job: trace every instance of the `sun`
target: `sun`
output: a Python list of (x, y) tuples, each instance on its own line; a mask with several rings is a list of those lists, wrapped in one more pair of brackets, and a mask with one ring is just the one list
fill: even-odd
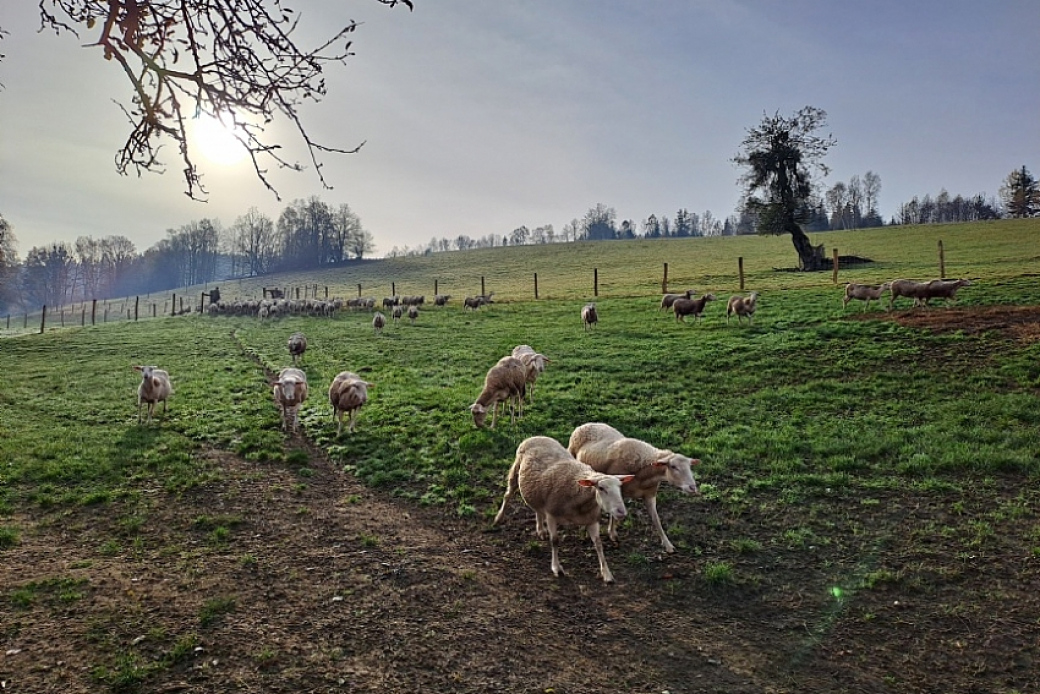
[(224, 121), (205, 113), (202, 113), (192, 121), (191, 136), (192, 143), (205, 158), (216, 164), (230, 166), (237, 164), (248, 156), (248, 152), (245, 146), (235, 134), (233, 127), (229, 127)]

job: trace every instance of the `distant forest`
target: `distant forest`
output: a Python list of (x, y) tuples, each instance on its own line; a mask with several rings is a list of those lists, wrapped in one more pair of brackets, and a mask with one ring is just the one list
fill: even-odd
[[(202, 219), (168, 231), (166, 237), (141, 253), (126, 236), (80, 237), (74, 244), (58, 243), (31, 247), (22, 261), (17, 258), (16, 225), (0, 216), (0, 312), (147, 293), (234, 278), (341, 265), (362, 260), (375, 252), (373, 237), (346, 203), (334, 208), (317, 197), (291, 202), (274, 221), (253, 207), (226, 228), (217, 220)], [(681, 208), (671, 216), (652, 214), (640, 222), (619, 218), (614, 208), (599, 203), (558, 230), (550, 224), (534, 227), (520, 226), (507, 233), (491, 233), (482, 237), (433, 238), (421, 247), (395, 246), (384, 255), (398, 257), (502, 246), (643, 238), (681, 238), (757, 234), (757, 217), (745, 207), (722, 220), (708, 211), (697, 213)], [(1040, 203), (1035, 180), (1024, 167), (1011, 173), (1001, 188), (1001, 202), (982, 194), (966, 197), (942, 191), (934, 196), (916, 197), (900, 205), (888, 225), (907, 225), (965, 222), (1040, 214)], [(835, 184), (821, 195), (814, 195), (804, 207), (803, 226), (810, 233), (884, 226), (877, 209), (881, 178), (869, 170), (864, 176)]]

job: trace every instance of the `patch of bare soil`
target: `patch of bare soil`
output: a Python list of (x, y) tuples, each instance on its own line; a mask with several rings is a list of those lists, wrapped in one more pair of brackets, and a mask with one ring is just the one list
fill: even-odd
[(974, 334), (993, 331), (1019, 341), (1032, 342), (1040, 339), (1040, 306), (986, 306), (982, 307), (959, 307), (945, 308), (925, 307), (884, 313), (880, 312), (862, 312), (849, 317), (862, 320), (869, 319), (888, 318), (908, 327), (927, 329), (934, 332), (953, 332), (960, 331), (966, 334)]

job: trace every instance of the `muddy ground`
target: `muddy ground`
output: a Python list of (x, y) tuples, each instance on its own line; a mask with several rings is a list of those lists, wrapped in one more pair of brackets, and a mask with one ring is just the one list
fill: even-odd
[[(21, 528), (19, 543), (0, 552), (0, 692), (536, 692), (553, 694), (615, 692), (980, 692), (1040, 692), (1040, 566), (1035, 484), (1013, 475), (985, 481), (986, 493), (935, 490), (834, 493), (825, 488), (804, 504), (749, 503), (739, 508), (662, 492), (660, 506), (665, 525), (680, 526), (677, 554), (663, 557), (642, 508), (634, 506), (619, 547), (606, 543), (616, 585), (602, 584), (588, 539), (568, 530), (560, 554), (568, 575), (557, 579), (550, 574), (548, 546), (533, 537), (533, 514), (516, 499), (502, 527), (491, 530), (483, 519), (455, 519), (442, 508), (424, 508), (369, 489), (338, 470), (303, 440), (294, 443), (309, 452), (314, 476), (302, 480), (293, 469), (256, 465), (216, 451), (207, 452), (223, 470), (223, 481), (175, 497), (146, 489), (141, 503), (34, 512), (5, 521)], [(932, 330), (996, 330), (1016, 341), (1040, 338), (1040, 311), (998, 307), (866, 314)], [(975, 536), (942, 532), (943, 527), (970, 528), (972, 518), (986, 518), (988, 531)], [(800, 545), (782, 532), (807, 527), (826, 542)], [(731, 566), (732, 582), (705, 572), (723, 562)]]

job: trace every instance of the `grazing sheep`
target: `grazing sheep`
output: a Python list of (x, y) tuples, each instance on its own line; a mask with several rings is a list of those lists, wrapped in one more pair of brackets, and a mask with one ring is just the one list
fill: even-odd
[(386, 324), (386, 318), (384, 314), (377, 311), (374, 315), (372, 323), (373, 324), (374, 332), (377, 334), (381, 334), (382, 330)]
[(508, 474), (505, 496), (492, 525), (497, 525), (503, 517), (507, 503), (519, 488), (523, 501), (536, 513), (536, 534), (542, 538), (548, 529), (552, 553), (551, 570), (556, 577), (564, 572), (558, 557), (558, 525), (575, 525), (585, 527), (597, 553), (602, 581), (613, 584), (614, 580), (606, 561), (599, 532), (600, 515), (606, 513), (613, 520), (625, 518), (626, 510), (621, 494), (622, 484), (632, 480), (633, 475), (616, 476), (599, 473), (587, 465), (574, 459), (562, 445), (554, 439), (542, 435), (525, 439), (517, 448), (515, 460)]
[(581, 311), (581, 315), (583, 326), (586, 331), (594, 327), (598, 322), (598, 313), (594, 302), (584, 305)]
[(439, 307), (444, 306), (447, 304), (451, 297), (451, 295), (447, 295), (437, 294), (434, 298), (434, 304)]
[(296, 433), (299, 422), (299, 408), (308, 397), (308, 387), (306, 374), (302, 370), (292, 367), (286, 367), (280, 371), (278, 379), (273, 385), (272, 390), (275, 403), (280, 409), (283, 429), (292, 433)]
[(693, 315), (695, 319), (702, 318), (707, 302), (716, 300), (714, 293), (709, 293), (696, 299), (692, 299), (679, 297), (674, 300), (672, 306), (675, 316), (676, 322), (685, 322), (684, 318), (688, 315)]
[(880, 296), (890, 288), (890, 283), (884, 283), (880, 285), (869, 285), (853, 283), (846, 283), (843, 301), (843, 311), (847, 308), (848, 303), (853, 299), (861, 300), (866, 302), (865, 310), (869, 310), (869, 304), (871, 300), (876, 300), (880, 306)]
[(337, 437), (341, 435), (343, 424), (344, 412), (348, 415), (349, 424), (348, 429), (350, 433), (354, 432), (358, 410), (367, 402), (368, 389), (375, 385), (365, 381), (352, 372), (345, 371), (338, 374), (331, 383), (328, 393), (330, 402), (333, 408), (333, 418), (338, 420)]
[(156, 405), (161, 401), (163, 408), (161, 417), (165, 418), (168, 399), (173, 392), (168, 372), (155, 366), (133, 366), (132, 368), (142, 374), (142, 380), (138, 387), (137, 393), (138, 409), (138, 421), (140, 425), (142, 417), (141, 410), (142, 405), (147, 404), (147, 421), (151, 422)]
[(730, 298), (727, 305), (727, 324), (732, 314), (737, 316), (739, 325), (743, 316), (747, 316), (749, 321), (749, 326), (752, 323), (753, 315), (757, 307), (757, 302), (758, 292), (752, 292), (747, 298), (739, 295), (735, 295)]
[(680, 298), (691, 299), (694, 293), (693, 289), (687, 289), (684, 293), (678, 294), (664, 294), (662, 297), (659, 310), (664, 310), (672, 308), (674, 301)]
[[(641, 440), (623, 436), (619, 431), (608, 425), (600, 423), (587, 423), (576, 428), (570, 437), (568, 451), (578, 460), (589, 465), (598, 472), (617, 475), (621, 474), (632, 475), (633, 479), (622, 486), (622, 493), (625, 498), (643, 499), (654, 527), (666, 552), (673, 553), (674, 547), (666, 535), (657, 512), (656, 497), (660, 483), (665, 480), (686, 494), (695, 494), (699, 492), (690, 467), (701, 462), (668, 450), (661, 450)], [(612, 541), (617, 542), (615, 522), (611, 519), (607, 530)]]
[(964, 279), (935, 279), (925, 283), (913, 283), (917, 285), (910, 289), (911, 294), (901, 294), (905, 296), (914, 296), (914, 306), (929, 306), (929, 301), (934, 298), (940, 298), (945, 299), (947, 304), (955, 300), (957, 291), (960, 287), (971, 286), (970, 280)]
[(417, 305), (412, 304), (408, 308), (407, 314), (409, 318), (412, 325), (419, 316), (419, 311)]
[(298, 359), (302, 359), (303, 354), (307, 351), (307, 340), (303, 333), (299, 332), (295, 332), (290, 337), (288, 341), (288, 349), (294, 365), (297, 363)]
[(545, 369), (547, 364), (551, 363), (550, 359), (544, 355), (536, 352), (528, 345), (519, 345), (512, 350), (512, 356), (520, 360), (524, 364), (527, 373), (528, 395), (528, 401), (533, 403), (533, 393), (536, 380)]
[(403, 314), (403, 308), (400, 304), (393, 307), (391, 315), (394, 322), (399, 321)]
[(489, 407), (492, 413), (492, 421), (490, 428), (494, 429), (497, 417), (498, 403), (509, 401), (511, 406), (511, 424), (518, 417), (522, 417), (522, 405), (526, 390), (527, 369), (520, 360), (509, 355), (501, 359), (487, 372), (483, 389), (477, 399), (469, 408), (472, 413), (474, 423), (478, 428), (483, 426)]

